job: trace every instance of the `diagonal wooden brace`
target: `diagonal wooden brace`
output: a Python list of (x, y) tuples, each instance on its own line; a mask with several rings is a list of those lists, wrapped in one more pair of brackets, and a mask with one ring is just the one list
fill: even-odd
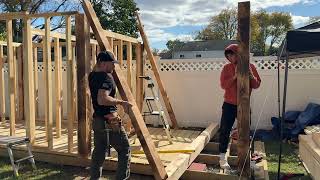
[[(167, 174), (154, 145), (149, 132), (145, 124), (142, 116), (140, 110), (139, 110), (125, 78), (121, 73), (120, 65), (116, 65), (115, 70), (112, 74), (117, 85), (117, 87), (122, 98), (123, 99), (128, 101), (134, 105), (129, 109), (129, 115), (142, 147), (145, 153), (149, 163), (153, 170), (155, 179), (167, 179)], [(107, 39), (104, 34), (104, 31), (97, 17), (91, 4), (88, 0), (84, 0), (82, 4), (85, 13), (87, 17), (89, 23), (92, 28), (101, 50), (109, 50), (110, 52), (111, 47)]]
[(159, 69), (156, 64), (156, 62), (151, 49), (146, 35), (144, 31), (143, 26), (141, 22), (140, 18), (137, 12), (136, 11), (137, 22), (139, 31), (141, 36), (146, 50), (149, 58), (152, 69), (153, 72), (157, 82), (162, 97), (166, 108), (169, 115), (170, 119), (172, 123), (173, 128), (177, 129), (178, 127), (177, 121), (171, 104), (167, 93), (165, 89), (164, 85), (160, 77)]

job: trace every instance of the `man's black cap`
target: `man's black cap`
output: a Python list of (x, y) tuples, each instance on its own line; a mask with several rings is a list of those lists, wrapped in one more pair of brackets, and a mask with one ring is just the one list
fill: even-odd
[(108, 51), (102, 51), (98, 54), (97, 59), (97, 61), (104, 62), (109, 62), (118, 63), (118, 62), (114, 57), (112, 53)]

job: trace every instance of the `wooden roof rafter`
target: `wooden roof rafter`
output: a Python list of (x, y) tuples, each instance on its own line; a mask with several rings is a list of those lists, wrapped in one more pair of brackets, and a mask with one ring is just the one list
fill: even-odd
[(55, 16), (67, 16), (74, 15), (78, 14), (78, 11), (70, 11), (66, 12), (54, 12), (44, 13), (30, 14), (27, 12), (15, 12), (5, 13), (1, 13), (0, 18), (0, 20), (20, 19), (29, 18), (49, 18)]

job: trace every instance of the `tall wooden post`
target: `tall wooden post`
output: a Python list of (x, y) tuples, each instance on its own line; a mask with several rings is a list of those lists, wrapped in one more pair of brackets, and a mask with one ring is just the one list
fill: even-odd
[[(34, 82), (34, 78), (33, 65), (34, 67), (33, 54), (32, 41), (31, 26), (30, 19), (24, 19), (23, 22), (24, 25), (23, 30), (23, 59), (25, 60), (23, 64), (23, 68), (24, 80), (23, 79), (24, 87), (24, 102), (25, 104), (24, 109), (26, 125), (26, 134), (29, 138), (32, 144), (33, 143), (35, 142), (35, 113)], [(37, 71), (36, 67), (34, 71)]]
[(90, 27), (88, 23), (84, 14), (77, 14), (76, 17), (76, 41), (77, 63), (77, 68), (78, 104), (78, 151), (79, 155), (86, 157), (90, 155), (91, 149), (91, 132), (90, 125), (91, 109), (90, 94), (88, 86), (88, 76), (91, 68), (90, 59)]
[(240, 48), (239, 52), (240, 58), (237, 65), (237, 98), (238, 103), (237, 112), (238, 127), (239, 137), (237, 145), (238, 155), (238, 169), (241, 173), (241, 177), (250, 177), (250, 151), (249, 153), (250, 139), (249, 135), (250, 127), (250, 122), (249, 118), (250, 114), (250, 105), (249, 82), (249, 62), (250, 24), (250, 2), (239, 2), (238, 5), (238, 39), (240, 43)]

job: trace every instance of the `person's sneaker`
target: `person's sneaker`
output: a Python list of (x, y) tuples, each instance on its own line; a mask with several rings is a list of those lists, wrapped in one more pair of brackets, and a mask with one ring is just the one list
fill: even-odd
[(228, 160), (219, 160), (220, 168), (223, 169), (230, 170), (231, 168), (227, 161)]

